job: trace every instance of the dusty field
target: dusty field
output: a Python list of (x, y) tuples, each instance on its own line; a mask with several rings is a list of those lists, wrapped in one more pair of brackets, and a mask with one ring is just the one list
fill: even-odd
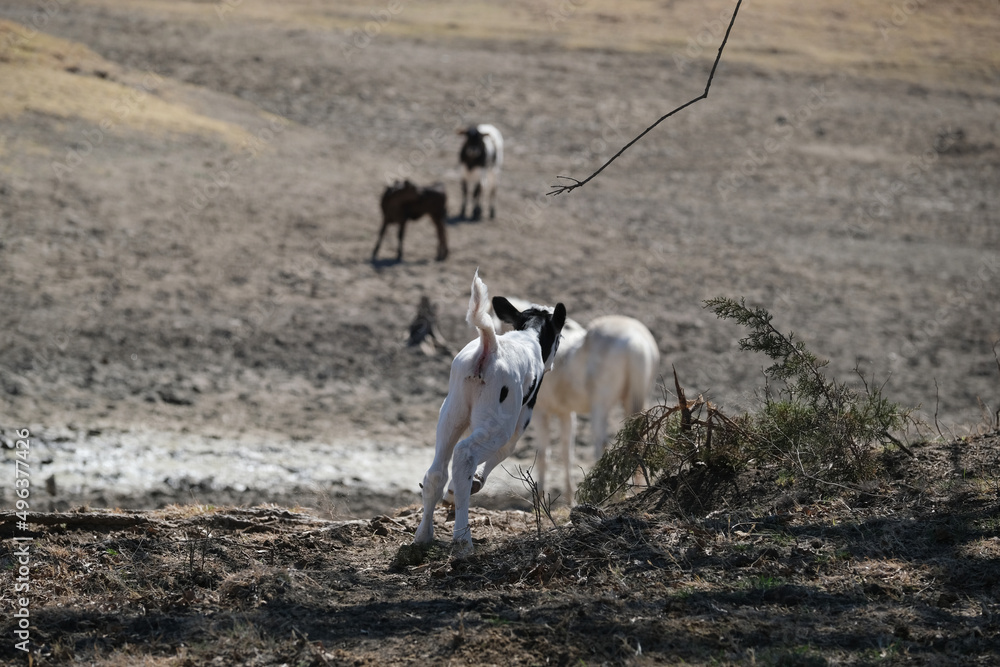
[[(488, 635), (532, 637), (531, 622), (555, 634), (576, 626), (561, 615), (584, 590), (575, 583), (545, 616), (547, 589), (472, 593), (493, 577), (488, 549), (472, 566), (435, 563), (419, 573), (384, 573), (402, 533), (369, 537), (370, 520), (413, 503), (431, 451), (438, 408), (446, 390), (450, 354), (427, 355), (403, 345), (419, 299), (430, 297), (452, 352), (470, 336), (463, 319), (472, 273), (479, 267), (492, 292), (564, 304), (580, 323), (611, 312), (639, 317), (659, 340), (665, 376), (675, 366), (689, 394), (705, 393), (731, 413), (753, 406), (764, 360), (737, 351), (740, 330), (707, 314), (701, 303), (714, 296), (747, 297), (830, 362), (830, 374), (848, 380), (857, 367), (927, 423), (905, 435), (908, 442), (988, 431), (1000, 402), (995, 343), (1000, 337), (1000, 54), (994, 45), (1000, 19), (994, 2), (872, 4), (840, 0), (807, 10), (789, 0), (746, 3), (708, 97), (659, 127), (586, 188), (555, 198), (544, 196), (561, 173), (583, 178), (653, 119), (701, 92), (731, 3), (515, 3), (501, 13), (486, 3), (218, 2), (84, 0), (48, 3), (6, 0), (0, 14), (0, 429), (30, 429), (35, 439), (32, 509), (64, 512), (80, 506), (157, 510), (171, 503), (307, 507), (323, 562), (304, 570), (336, 570), (328, 539), (349, 545), (361, 581), (387, 588), (349, 602), (375, 618), (401, 591), (424, 590), (428, 615), (446, 611), (420, 651), (458, 662), (503, 662), (509, 643), (488, 650), (460, 638), (463, 602), (441, 602), (445, 593), (504, 606), (503, 614), (470, 609)], [(408, 229), (405, 262), (368, 261), (379, 223), (378, 198), (388, 176), (444, 182), (458, 209), (457, 126), (482, 121), (497, 124), (507, 139), (497, 221), (449, 224), (450, 259), (436, 264), (432, 227), (423, 221)], [(989, 663), (986, 640), (995, 641), (996, 581), (954, 591), (964, 606), (945, 621), (919, 606), (921, 645), (937, 657), (953, 638), (927, 640), (935, 623), (969, 634), (973, 655)], [(591, 652), (535, 653), (524, 661), (749, 661), (754, 641), (681, 653), (643, 639), (644, 655), (627, 639)], [(275, 617), (263, 625), (243, 613), (242, 601), (225, 632), (235, 646), (246, 632), (301, 632), (334, 652), (340, 636)], [(909, 543), (871, 556), (922, 567), (933, 593), (946, 593), (936, 558), (959, 554), (948, 541), (911, 555)], [(221, 580), (276, 575), (249, 556), (216, 566), (215, 579), (164, 588), (216, 596)], [(128, 629), (106, 645), (86, 639), (59, 655), (49, 634), (46, 660), (103, 659), (134, 642)], [(874, 631), (840, 653), (821, 650), (819, 660), (875, 663), (893, 640)], [(808, 603), (851, 616), (864, 594), (788, 580), (811, 589)], [(112, 533), (46, 531), (44, 549), (94, 549)], [(500, 479), (482, 501), (497, 512), (526, 507), (514, 482)], [(160, 636), (173, 646), (219, 638), (183, 634), (193, 616), (167, 616)], [(651, 608), (633, 612), (606, 587), (607, 623), (654, 617)], [(291, 636), (289, 654), (223, 661), (277, 665), (314, 646)], [(764, 664), (813, 664), (783, 639)], [(694, 611), (714, 621), (729, 597), (697, 596)], [(982, 527), (970, 508), (966, 534), (995, 542), (995, 528)], [(821, 640), (807, 633), (801, 646), (838, 646), (846, 625)], [(150, 664), (201, 660), (152, 648)], [(899, 521), (925, 520), (930, 509), (903, 504)], [(649, 576), (680, 553), (660, 544)], [(402, 640), (371, 660), (404, 662)], [(532, 431), (512, 463), (531, 464)], [(13, 482), (0, 484), (3, 506), (14, 506)], [(990, 541), (975, 564), (997, 566)], [(809, 523), (823, 545), (842, 539)], [(935, 662), (924, 654), (889, 654), (890, 659)], [(498, 550), (525, 535), (490, 536)], [(178, 509), (155, 519), (181, 526)], [(318, 522), (362, 518), (345, 529)], [(307, 575), (328, 591), (329, 575)], [(658, 600), (659, 622), (674, 613)], [(795, 557), (786, 543), (776, 559)]]
[[(166, 484), (154, 470), (143, 485), (74, 483), (100, 452), (119, 452), (122, 438), (149, 461), (165, 446), (173, 459), (196, 458), (218, 438), (225, 452), (276, 446), (286, 469), (319, 469), (330, 448), (380, 450), (411, 452), (418, 470), (375, 491), (409, 501), (432, 442), (436, 412), (446, 388), (448, 355), (427, 357), (401, 346), (421, 295), (438, 307), (442, 331), (454, 350), (470, 336), (463, 320), (471, 274), (479, 266), (493, 292), (567, 303), (571, 316), (584, 323), (603, 313), (633, 314), (647, 324), (660, 343), (664, 373), (675, 365), (689, 392), (704, 392), (733, 412), (752, 404), (763, 362), (735, 349), (739, 331), (704, 313), (702, 301), (715, 296), (745, 296), (831, 361), (832, 374), (847, 380), (855, 368), (889, 382), (888, 394), (958, 435), (999, 406), (992, 343), (1000, 338), (997, 52), (988, 36), (999, 20), (990, 2), (953, 9), (924, 7), (910, 16), (852, 3), (795, 19), (779, 1), (744, 8), (709, 98), (663, 124), (590, 186), (559, 199), (543, 196), (560, 173), (582, 177), (658, 115), (701, 92), (712, 52), (730, 4), (671, 4), (653, 41), (647, 23), (660, 9), (639, 2), (615, 16), (591, 7), (551, 14), (513, 12), (490, 40), (475, 37), (475, 19), (450, 3), (397, 14), (382, 27), (365, 24), (368, 6), (275, 3), (95, 2), (67, 3), (40, 15), (34, 2), (6, 2), (0, 15), (23, 26), (5, 26), (2, 75), (16, 84), (0, 91), (3, 338), (0, 353), (5, 427), (28, 428), (51, 445), (57, 491), (52, 510), (82, 502), (155, 508), (168, 501), (210, 501), (199, 488), (239, 502), (279, 500), (370, 516), (373, 508), (340, 472), (292, 489), (254, 474), (247, 489), (217, 484), (218, 467), (191, 466), (185, 483)], [(435, 264), (430, 224), (422, 222), (409, 230), (406, 263), (367, 262), (378, 224), (377, 200), (387, 174), (446, 182), (457, 209), (456, 126), (479, 120), (493, 121), (507, 136), (507, 160), (496, 223), (450, 225), (451, 259)]]

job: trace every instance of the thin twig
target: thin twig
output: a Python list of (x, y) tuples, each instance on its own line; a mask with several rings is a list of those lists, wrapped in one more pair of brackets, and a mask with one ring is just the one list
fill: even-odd
[(660, 118), (624, 146), (613, 156), (591, 175), (582, 181), (568, 176), (557, 176), (557, 178), (574, 182), (569, 185), (552, 185), (553, 189), (546, 195), (558, 195), (565, 192), (569, 192), (586, 184), (597, 176), (627, 150), (666, 119), (699, 101), (708, 97), (709, 91), (724, 49), (736, 19), (742, 0), (738, 0), (736, 6), (712, 67), (707, 82), (704, 92), (700, 95), (676, 108)]
[(935, 377), (934, 379), (935, 391), (935, 398), (934, 425), (942, 441), (948, 441), (943, 434), (938, 421), (938, 414), (940, 403), (939, 387)]
[(893, 436), (887, 431), (883, 431), (882, 436), (889, 440), (897, 446), (901, 450), (912, 458), (916, 458), (914, 453), (907, 447), (898, 439)]
[(531, 495), (533, 510), (536, 521), (537, 536), (541, 536), (541, 520), (543, 516), (549, 519), (555, 529), (559, 527), (552, 514), (552, 503), (558, 499), (559, 495), (554, 498), (549, 494), (544, 494), (539, 488), (531, 473), (533, 466), (523, 469), (518, 465), (516, 475), (507, 470), (508, 475), (521, 481), (525, 488)]

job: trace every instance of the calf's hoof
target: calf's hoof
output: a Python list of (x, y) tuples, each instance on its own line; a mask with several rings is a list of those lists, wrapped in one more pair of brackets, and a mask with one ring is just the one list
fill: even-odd
[(458, 539), (454, 539), (452, 546), (452, 557), (459, 559), (468, 557), (474, 554), (474, 548), (471, 539), (466, 540)]
[(433, 527), (427, 528), (422, 525), (419, 526), (415, 534), (413, 542), (414, 545), (428, 545), (433, 543)]

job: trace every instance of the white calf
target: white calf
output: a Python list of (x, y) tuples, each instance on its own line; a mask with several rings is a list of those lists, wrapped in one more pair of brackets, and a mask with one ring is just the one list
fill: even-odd
[[(476, 273), (466, 321), (479, 330), (479, 337), (468, 344), (456, 355), (451, 368), (448, 394), (440, 410), (434, 459), (423, 480), (423, 514), (413, 542), (423, 544), (433, 542), (433, 512), (444, 493), (449, 459), (455, 499), (455, 518), (453, 538), (462, 554), (471, 551), (472, 544), (468, 521), (470, 496), (484, 485), (489, 473), (510, 454), (530, 420), (543, 377), (558, 349), (560, 335), (566, 316), (565, 307), (559, 302), (551, 312), (546, 308), (534, 306), (521, 312), (502, 297), (493, 298), (492, 305), (497, 317), (513, 326), (513, 331), (497, 337), (489, 309), (487, 289)], [(470, 436), (458, 440), (467, 429), (471, 430)], [(479, 464), (485, 464), (482, 474), (476, 474)]]
[(540, 430), (536, 474), (539, 491), (544, 491), (548, 443), (550, 438), (549, 417), (556, 416), (560, 424), (560, 455), (565, 472), (565, 493), (568, 504), (572, 505), (574, 489), (571, 476), (572, 447), (575, 439), (576, 413), (589, 413), (595, 456), (601, 457), (609, 435), (608, 416), (615, 404), (622, 405), (626, 417), (642, 410), (652, 387), (659, 363), (658, 345), (649, 330), (638, 320), (622, 316), (604, 316), (594, 320), (585, 332), (575, 331), (565, 333), (552, 369), (547, 375), (545, 386), (539, 393), (536, 408)]

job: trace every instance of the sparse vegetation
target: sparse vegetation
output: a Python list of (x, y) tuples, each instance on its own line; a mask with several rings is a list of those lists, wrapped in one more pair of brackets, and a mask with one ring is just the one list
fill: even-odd
[[(828, 365), (791, 334), (782, 334), (772, 323), (772, 315), (763, 309), (747, 306), (744, 300), (717, 298), (705, 303), (720, 318), (733, 320), (750, 330), (739, 342), (740, 350), (764, 354), (773, 361), (764, 371), (765, 382), (758, 410), (730, 418), (703, 397), (689, 402), (675, 373), (676, 405), (661, 404), (631, 419), (619, 433), (616, 443), (594, 468), (580, 487), (581, 501), (601, 503), (633, 484), (637, 470), (647, 485), (663, 476), (693, 472), (698, 478), (727, 478), (751, 469), (765, 469), (779, 487), (791, 487), (798, 483), (856, 484), (873, 480), (880, 469), (880, 457), (888, 448), (909, 451), (892, 433), (904, 427), (910, 412), (885, 398), (882, 386), (868, 381), (859, 372), (860, 389), (824, 376), (822, 368)], [(696, 499), (704, 505), (711, 502), (707, 498)], [(663, 487), (675, 491), (672, 485)]]
[[(751, 416), (746, 445), (751, 458), (776, 461), (783, 467), (814, 479), (855, 482), (871, 479), (877, 471), (876, 448), (901, 444), (891, 433), (904, 427), (909, 411), (883, 397), (882, 386), (869, 383), (859, 371), (862, 390), (826, 377), (821, 370), (829, 363), (820, 359), (791, 334), (783, 335), (772, 325), (772, 317), (766, 310), (747, 306), (743, 300), (716, 298), (705, 303), (721, 319), (732, 319), (749, 329), (749, 335), (738, 342), (742, 350), (763, 353), (775, 362), (763, 371), (768, 383), (764, 391), (762, 411)], [(773, 391), (770, 381), (779, 381), (784, 385)]]
[[(577, 506), (569, 524), (538, 531), (536, 517), (530, 512), (471, 510), (478, 537), (474, 556), (454, 560), (445, 541), (424, 548), (410, 545), (421, 512), (416, 506), (366, 521), (330, 521), (274, 507), (189, 512), (181, 506), (154, 512), (87, 512), (43, 515), (33, 542), (32, 659), (34, 665), (247, 665), (408, 664), (416, 658), (432, 664), (645, 664), (663, 662), (728, 665), (994, 664), (1000, 657), (994, 637), (1000, 632), (998, 498), (969, 482), (996, 466), (1000, 442), (997, 433), (962, 446), (919, 445), (914, 458), (895, 453), (893, 476), (902, 481), (873, 504), (868, 494), (844, 492), (835, 499), (782, 503), (782, 489), (755, 489), (756, 512), (747, 503), (707, 517), (685, 518), (637, 510), (632, 501), (604, 508)], [(0, 553), (0, 589), (12, 590), (14, 555)], [(8, 644), (0, 647), (0, 661), (25, 660)], [(213, 536), (210, 545), (199, 536), (193, 566), (190, 535)], [(0, 530), (10, 531), (16, 516), (0, 515)]]
[(552, 506), (557, 497), (553, 498), (551, 494), (542, 492), (532, 474), (533, 466), (525, 468), (517, 465), (516, 473), (511, 475), (519, 480), (529, 495), (532, 505), (532, 512), (535, 518), (536, 532), (540, 538), (542, 532), (543, 518), (547, 518), (555, 528), (557, 524), (552, 512)]
[[(30, 656), (13, 647), (13, 598), (23, 562), (8, 538), (0, 549), (0, 606), (7, 616), (0, 665), (128, 667), (380, 665), (1000, 665), (1000, 393), (988, 342), (1000, 336), (996, 167), (1000, 13), (986, 0), (904, 3), (763, 1), (746, 4), (718, 72), (719, 98), (640, 141), (621, 168), (605, 170), (592, 195), (548, 204), (540, 176), (597, 165), (654, 114), (698, 92), (734, 2), (492, 3), (285, 0), (0, 1), (0, 239), (5, 325), (0, 352), (1, 446), (13, 427), (31, 427)], [(451, 355), (409, 353), (403, 316), (424, 293), (438, 306), (443, 337), (462, 343), (465, 287), (434, 263), (368, 264), (382, 175), (406, 169), (455, 191), (455, 123), (497, 122), (512, 139), (504, 200), (496, 224), (454, 225), (453, 269), (507, 274), (512, 295), (571, 300), (581, 322), (606, 311), (640, 315), (678, 366), (677, 396), (632, 425), (622, 483), (653, 487), (619, 503), (548, 511), (487, 488), (471, 513), (477, 548), (470, 558), (454, 559), (449, 539), (413, 548), (418, 477), (427, 464)], [(865, 384), (835, 362), (856, 351), (893, 363), (892, 398), (939, 408), (945, 435), (986, 414), (977, 435), (900, 445), (873, 429), (870, 464), (830, 468), (810, 429), (830, 415), (775, 377), (759, 382), (751, 352), (719, 359), (736, 337), (705, 321), (699, 298), (743, 288), (764, 304), (784, 299), (815, 328), (807, 344), (835, 361), (818, 372), (847, 381), (864, 401)], [(748, 416), (718, 404), (765, 385)], [(8, 476), (0, 535), (18, 533)], [(433, 236), (413, 234), (414, 257), (433, 256)], [(682, 397), (681, 380), (719, 394)], [(641, 437), (657, 425), (674, 440)]]

